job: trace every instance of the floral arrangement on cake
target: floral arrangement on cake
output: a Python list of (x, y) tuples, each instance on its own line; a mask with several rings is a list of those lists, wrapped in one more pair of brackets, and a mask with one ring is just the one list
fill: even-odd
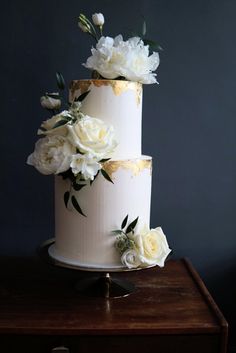
[[(27, 163), (33, 166), (41, 173), (45, 175), (60, 175), (65, 179), (69, 179), (71, 183), (70, 189), (64, 194), (64, 201), (67, 208), (69, 201), (80, 214), (85, 216), (79, 204), (79, 200), (73, 195), (72, 190), (78, 191), (87, 185), (92, 184), (100, 172), (110, 183), (112, 180), (103, 167), (104, 163), (110, 159), (117, 145), (114, 129), (95, 117), (91, 117), (82, 113), (81, 108), (84, 100), (89, 92), (89, 90), (72, 102), (68, 103), (66, 109), (61, 109), (64, 101), (62, 93), (65, 88), (65, 82), (61, 73), (57, 72), (56, 75), (59, 92), (47, 93), (40, 99), (42, 107), (51, 112), (51, 117), (43, 122), (38, 131), (41, 138), (36, 142), (34, 152), (27, 158)], [(94, 38), (97, 43), (95, 48), (91, 49), (92, 54), (83, 65), (92, 71), (92, 77), (99, 79), (119, 79), (138, 82), (146, 84), (157, 83), (154, 72), (160, 63), (158, 52), (154, 52), (149, 56), (149, 47), (153, 46), (155, 42), (145, 39), (143, 40), (139, 37), (133, 37), (124, 42), (122, 35), (112, 38), (103, 36), (104, 15), (100, 13), (93, 15), (91, 22), (84, 14), (80, 14), (78, 24), (80, 29)], [(143, 28), (143, 36), (146, 31), (146, 24)]]
[[(78, 191), (89, 184), (91, 185), (100, 172), (108, 181), (112, 182), (111, 178), (103, 168), (103, 164), (111, 158), (113, 152), (117, 145), (114, 134), (113, 126), (109, 126), (99, 119), (85, 115), (81, 111), (82, 102), (89, 93), (89, 90), (81, 95), (74, 101), (68, 104), (69, 106), (67, 110), (58, 111), (62, 104), (62, 95), (58, 93), (47, 93), (41, 97), (41, 106), (52, 113), (52, 117), (42, 123), (38, 131), (38, 135), (43, 136), (36, 142), (34, 152), (27, 158), (27, 163), (33, 166), (41, 173), (45, 175), (55, 174), (70, 180), (71, 184), (70, 190), (66, 191), (64, 195), (65, 206), (67, 207), (70, 199), (73, 206), (81, 215), (85, 216), (75, 196), (71, 193), (71, 189)], [(60, 73), (56, 73), (57, 83), (60, 92), (65, 89), (64, 77)]]
[[(146, 33), (146, 22), (144, 21), (141, 35), (129, 38), (128, 40), (124, 41), (121, 34), (113, 38), (107, 36), (103, 36), (103, 26), (105, 21), (102, 13), (93, 14), (91, 22), (84, 14), (80, 14), (78, 24), (81, 30), (87, 33), (95, 39), (96, 43), (96, 47), (91, 49), (92, 54), (83, 65), (92, 71), (95, 78), (116, 79), (124, 79), (145, 84), (159, 83), (156, 80), (156, 73), (152, 72), (159, 66), (160, 60), (158, 52), (149, 53), (151, 48), (163, 49), (154, 42), (155, 41), (143, 38)], [(96, 28), (97, 26), (99, 29), (99, 34)]]
[(141, 229), (135, 230), (136, 226), (137, 226), (139, 217), (138, 217), (129, 224), (127, 226), (128, 220), (128, 214), (122, 222), (120, 229), (111, 231), (116, 237), (116, 241), (115, 245), (117, 249), (121, 256), (121, 262), (127, 267), (131, 269), (139, 267), (147, 267), (155, 265), (158, 265), (159, 267), (163, 267), (166, 259), (171, 252), (165, 235), (163, 232), (161, 226), (154, 229), (150, 229), (145, 226)]

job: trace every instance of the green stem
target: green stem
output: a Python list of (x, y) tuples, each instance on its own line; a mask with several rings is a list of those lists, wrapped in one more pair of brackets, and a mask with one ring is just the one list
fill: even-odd
[[(98, 41), (97, 33), (95, 29), (95, 28), (91, 22), (90, 23), (89, 19), (86, 19), (89, 24), (91, 27), (94, 33), (94, 37), (98, 43)], [(93, 33), (91, 32), (90, 32), (91, 34)]]
[(96, 41), (97, 43), (98, 41), (98, 40), (96, 36), (91, 32), (86, 32), (93, 37)]

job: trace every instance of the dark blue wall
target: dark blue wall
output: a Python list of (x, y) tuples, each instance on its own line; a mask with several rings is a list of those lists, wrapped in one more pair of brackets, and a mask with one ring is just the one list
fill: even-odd
[(91, 40), (77, 28), (77, 18), (81, 10), (89, 15), (95, 12), (103, 12), (106, 20), (105, 33), (112, 36), (121, 33), (128, 34), (130, 30), (141, 27), (142, 16), (146, 17), (149, 37), (158, 40), (165, 50), (161, 54), (161, 64), (158, 70), (159, 86), (144, 86), (143, 123), (143, 153), (152, 155), (154, 160), (153, 181), (152, 215), (151, 220), (152, 226), (162, 225), (176, 257), (188, 256), (202, 276), (229, 321), (236, 318), (235, 309), (236, 285), (232, 283), (236, 272), (236, 87), (236, 21), (236, 1), (224, 0), (142, 0), (138, 1), (114, 0), (79, 1), (9, 0), (1, 10), (1, 127), (0, 149), (1, 153), (1, 227), (0, 254), (31, 255), (42, 241), (53, 236), (53, 178), (43, 176), (25, 164), (27, 156), (33, 149), (37, 129), (45, 115), (39, 104), (39, 98), (46, 90), (55, 91), (55, 71), (60, 70), (68, 82), (73, 79), (88, 78), (89, 73), (81, 65), (89, 55)]

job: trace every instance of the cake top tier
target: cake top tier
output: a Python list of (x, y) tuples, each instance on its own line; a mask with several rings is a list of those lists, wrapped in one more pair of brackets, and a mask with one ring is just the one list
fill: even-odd
[(120, 80), (102, 80), (75, 80), (70, 83), (69, 100), (72, 102), (85, 92), (89, 92), (82, 104), (81, 111), (85, 114), (100, 119), (114, 128), (115, 135), (118, 145), (114, 154), (113, 158), (133, 158), (141, 156), (141, 139), (142, 117), (142, 83)]

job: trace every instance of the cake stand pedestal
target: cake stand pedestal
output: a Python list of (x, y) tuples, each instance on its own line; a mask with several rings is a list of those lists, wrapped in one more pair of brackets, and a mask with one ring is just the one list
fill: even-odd
[(54, 238), (46, 241), (39, 247), (38, 252), (39, 256), (47, 263), (54, 266), (66, 268), (74, 270), (94, 272), (98, 274), (93, 277), (86, 278), (78, 281), (75, 285), (75, 287), (79, 294), (82, 295), (92, 297), (117, 298), (127, 296), (134, 292), (135, 288), (134, 284), (126, 280), (122, 279), (117, 279), (112, 277), (110, 273), (124, 272), (137, 270), (139, 269), (130, 269), (122, 267), (118, 268), (97, 268), (80, 266), (75, 264), (71, 264), (57, 259), (50, 254), (49, 250), (56, 243)]
[(76, 285), (76, 289), (80, 294), (92, 297), (101, 297), (108, 298), (112, 297), (115, 298), (127, 296), (135, 291), (135, 286), (130, 282), (123, 279), (113, 279), (110, 274), (110, 272), (105, 272), (99, 276), (78, 281)]

